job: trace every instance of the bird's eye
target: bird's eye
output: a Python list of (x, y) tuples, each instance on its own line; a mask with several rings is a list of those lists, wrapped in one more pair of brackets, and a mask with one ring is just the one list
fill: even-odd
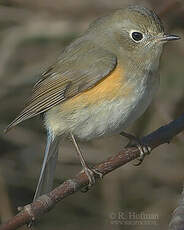
[(136, 42), (138, 42), (142, 40), (143, 38), (143, 34), (140, 32), (132, 32), (131, 34), (131, 38)]

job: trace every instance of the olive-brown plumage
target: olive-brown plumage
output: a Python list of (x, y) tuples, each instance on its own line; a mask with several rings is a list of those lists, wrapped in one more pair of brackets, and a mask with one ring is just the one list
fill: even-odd
[(52, 180), (57, 157), (56, 150), (56, 138), (61, 135), (70, 135), (73, 141), (85, 171), (89, 178), (91, 184), (95, 183), (92, 170), (90, 170), (85, 162), (76, 140), (77, 139), (87, 140), (105, 135), (110, 135), (121, 132), (134, 122), (145, 110), (158, 90), (159, 82), (159, 77), (157, 74), (158, 67), (163, 45), (166, 41), (179, 39), (176, 35), (165, 35), (162, 23), (159, 18), (154, 12), (139, 6), (130, 6), (129, 8), (117, 10), (108, 15), (98, 19), (89, 26), (88, 30), (66, 47), (61, 55), (56, 62), (44, 73), (34, 87), (30, 101), (24, 109), (7, 128), (7, 130), (25, 120), (39, 114), (44, 113), (44, 120), (46, 128), (48, 132), (48, 141), (43, 165), (35, 196), (36, 197), (51, 188)]

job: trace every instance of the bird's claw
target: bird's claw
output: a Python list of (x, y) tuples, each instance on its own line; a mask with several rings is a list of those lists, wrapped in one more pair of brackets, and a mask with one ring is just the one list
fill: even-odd
[(141, 165), (141, 164), (143, 161), (146, 155), (149, 155), (151, 151), (151, 147), (150, 146), (139, 143), (137, 146), (140, 152), (140, 156), (137, 160), (139, 161), (136, 163), (132, 165), (137, 166)]
[(85, 172), (89, 180), (89, 184), (80, 191), (82, 192), (86, 192), (90, 190), (95, 183), (96, 182), (95, 178), (95, 174), (99, 176), (102, 180), (103, 176), (103, 174), (99, 171), (95, 169), (91, 169), (87, 167), (85, 169), (84, 167), (84, 172)]
[(137, 166), (139, 166), (143, 161), (146, 155), (149, 155), (151, 151), (151, 147), (141, 142), (140, 139), (131, 134), (123, 132), (122, 131), (121, 135), (124, 136), (129, 139), (129, 143), (126, 146), (126, 148), (131, 147), (137, 147), (139, 149), (140, 153), (140, 157), (138, 158), (138, 162), (132, 165)]

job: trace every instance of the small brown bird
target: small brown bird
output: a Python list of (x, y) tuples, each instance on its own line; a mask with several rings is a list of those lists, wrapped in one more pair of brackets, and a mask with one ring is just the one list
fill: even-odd
[[(77, 144), (77, 140), (88, 140), (106, 135), (111, 135), (122, 132), (136, 120), (146, 109), (154, 96), (158, 90), (159, 82), (159, 76), (156, 74), (159, 66), (159, 61), (163, 46), (166, 42), (179, 39), (178, 36), (165, 34), (163, 26), (159, 18), (154, 12), (139, 6), (131, 6), (125, 9), (119, 9), (106, 16), (99, 18), (90, 25), (87, 31), (67, 46), (55, 64), (42, 74), (41, 79), (34, 85), (32, 96), (29, 103), (24, 109), (7, 128), (7, 130), (25, 120), (40, 114), (44, 114), (44, 123), (47, 130), (48, 137), (43, 164), (39, 180), (34, 199), (51, 189), (54, 175), (58, 152), (57, 151), (58, 136), (70, 136), (72, 139), (85, 172), (89, 178), (89, 185), (94, 184), (94, 173), (99, 173), (92, 170), (88, 167)], [(142, 153), (141, 160), (144, 156), (144, 153)], [(128, 137), (129, 135), (122, 133)]]

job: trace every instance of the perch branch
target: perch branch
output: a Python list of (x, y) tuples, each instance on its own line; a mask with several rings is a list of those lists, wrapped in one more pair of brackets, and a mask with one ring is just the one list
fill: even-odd
[[(19, 213), (12, 218), (6, 223), (0, 227), (0, 230), (14, 230), (21, 226), (31, 223), (33, 221), (38, 219), (53, 208), (55, 205), (66, 197), (80, 190), (85, 187), (89, 183), (88, 178), (82, 170), (76, 176), (71, 179), (67, 180), (49, 193), (41, 196), (34, 202), (23, 207), (24, 208), (19, 208)], [(141, 143), (148, 145), (152, 150), (160, 145), (166, 143), (170, 143), (171, 139), (184, 130), (184, 114), (177, 119), (164, 126), (161, 127), (155, 131), (141, 139)], [(117, 168), (139, 157), (140, 153), (138, 147), (130, 147), (128, 148), (124, 148), (121, 152), (116, 155), (114, 155), (103, 162), (95, 166), (94, 169), (100, 172), (105, 175), (111, 172)], [(100, 179), (97, 177), (96, 175), (96, 179)]]

